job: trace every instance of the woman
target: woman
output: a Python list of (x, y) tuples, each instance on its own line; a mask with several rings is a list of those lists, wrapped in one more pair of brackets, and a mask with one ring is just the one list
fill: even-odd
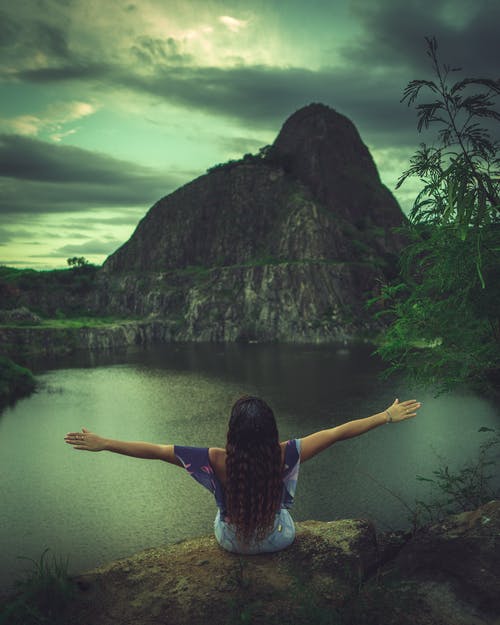
[(262, 399), (243, 395), (233, 406), (228, 428), (226, 448), (202, 448), (155, 444), (143, 442), (127, 442), (103, 438), (82, 427), (82, 432), (68, 433), (64, 440), (78, 450), (97, 451), (105, 450), (138, 458), (159, 459), (184, 468), (200, 483), (214, 494), (218, 508), (214, 525), (215, 535), (220, 545), (229, 551), (247, 554), (278, 551), (291, 544), (295, 536), (295, 527), (288, 511), (293, 503), (300, 464), (308, 460), (338, 441), (358, 436), (380, 425), (402, 421), (415, 416), (421, 404), (414, 400), (401, 402), (397, 399), (386, 410), (363, 419), (354, 420), (333, 428), (322, 430), (303, 438), (280, 443), (275, 419), (271, 409)]

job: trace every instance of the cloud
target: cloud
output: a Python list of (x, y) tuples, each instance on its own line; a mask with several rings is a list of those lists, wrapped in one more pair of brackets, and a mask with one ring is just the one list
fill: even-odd
[(43, 124), (43, 121), (38, 116), (32, 115), (22, 115), (14, 118), (1, 120), (1, 124), (2, 128), (12, 131), (21, 135), (32, 136), (36, 136)]
[(64, 138), (71, 135), (76, 133), (78, 131), (75, 129), (71, 129), (64, 132), (56, 133), (50, 135), (50, 137), (53, 141), (58, 143), (59, 142)]
[(52, 62), (72, 62), (75, 58), (68, 45), (67, 32), (63, 26), (47, 21), (46, 16), (33, 17), (33, 13), (24, 19), (21, 15), (13, 15), (17, 8), (23, 11), (21, 7), (10, 7), (11, 12), (10, 16), (6, 11), (0, 11), (0, 46), (2, 52), (4, 72), (8, 73), (11, 67), (17, 68), (27, 64), (34, 65), (40, 67)]
[(18, 31), (18, 27), (16, 22), (8, 15), (4, 12), (0, 10), (0, 48), (6, 48), (11, 45), (15, 44), (17, 36)]
[(55, 141), (58, 142), (66, 136), (73, 134), (77, 131), (75, 128), (65, 129), (66, 125), (91, 115), (95, 113), (98, 107), (92, 103), (81, 101), (69, 101), (67, 102), (60, 102), (51, 104), (43, 111), (36, 115), (23, 115), (10, 118), (4, 118), (0, 124), (0, 128), (5, 132), (11, 132), (22, 135), (29, 136), (36, 136), (45, 131), (53, 134), (48, 135)]
[(5, 135), (0, 135), (0, 176), (47, 182), (79, 183), (84, 182), (96, 184), (125, 184), (130, 174), (137, 179), (147, 179), (148, 183), (158, 179), (158, 174), (152, 175), (151, 169), (125, 161), (119, 160), (102, 153), (95, 152), (72, 146), (56, 146), (40, 140), (14, 135)]
[(40, 84), (70, 81), (94, 81), (104, 79), (112, 75), (114, 68), (111, 64), (77, 60), (77, 63), (70, 63), (54, 66), (43, 66), (38, 68), (31, 66), (27, 69), (16, 70), (8, 68), (0, 69), (0, 78), (3, 74), (4, 78), (31, 82)]
[(71, 211), (84, 211), (91, 208), (148, 206), (184, 182), (174, 175), (170, 175), (130, 162), (116, 159), (104, 154), (69, 146), (51, 144), (40, 140), (14, 135), (0, 135), (0, 199), (0, 213), (35, 213)]
[(69, 244), (55, 250), (55, 254), (62, 255), (70, 254), (81, 255), (108, 255), (117, 249), (124, 242), (114, 239), (102, 240), (94, 239), (78, 244)]
[(241, 29), (247, 27), (248, 21), (236, 19), (236, 18), (227, 15), (219, 16), (218, 20), (232, 32), (239, 32)]
[[(338, 65), (312, 68), (285, 65), (284, 59), (279, 59), (280, 65), (251, 64), (242, 60), (229, 62), (233, 50), (228, 47), (225, 57), (213, 57), (212, 51), (251, 22), (228, 15), (211, 16), (221, 24), (217, 30), (199, 24), (189, 29), (176, 27), (154, 3), (150, 12), (127, 11), (125, 5), (120, 15), (129, 20), (117, 25), (120, 35), (103, 36), (103, 27), (109, 25), (110, 13), (105, 13), (95, 26), (95, 35), (85, 31), (78, 41), (69, 37), (69, 26), (62, 20), (46, 25), (26, 18), (25, 23), (14, 24), (10, 17), (0, 29), (0, 37), (9, 43), (8, 50), (18, 50), (0, 70), (8, 78), (48, 85), (70, 83), (92, 87), (101, 93), (132, 92), (153, 101), (161, 101), (218, 116), (231, 118), (248, 127), (274, 129), (294, 110), (313, 101), (321, 101), (350, 117), (368, 141), (377, 140), (381, 146), (395, 144), (416, 144), (415, 115), (399, 102), (404, 88), (411, 78), (431, 78), (431, 69), (425, 51), (424, 34), (438, 36), (443, 61), (464, 65), (468, 74), (480, 73), (496, 75), (500, 48), (496, 25), (500, 20), (500, 5), (481, 0), (477, 2), (435, 0), (431, 13), (424, 3), (414, 0), (404, 3), (394, 0), (352, 0), (352, 10), (362, 32), (342, 46)], [(37, 125), (36, 116), (26, 116), (18, 122), (15, 132), (33, 135)], [(146, 16), (157, 18), (158, 26), (137, 34)], [(50, 136), (60, 141), (68, 128), (52, 129)], [(15, 27), (21, 33), (15, 46), (12, 37)], [(92, 49), (88, 41), (99, 41)], [(204, 57), (202, 45), (209, 46)], [(158, 35), (162, 30), (171, 36)]]
[(219, 140), (219, 143), (224, 150), (241, 155), (248, 153), (254, 153), (260, 148), (266, 145), (266, 141), (261, 141), (251, 137), (243, 137), (239, 136), (227, 137), (222, 136)]
[(184, 53), (182, 43), (171, 37), (163, 38), (155, 38), (144, 35), (137, 38), (135, 43), (131, 48), (132, 53), (140, 63), (148, 65), (163, 64), (183, 64), (193, 61), (192, 55)]
[[(18, 260), (12, 259), (4, 260), (0, 258), (0, 265), (17, 267), (21, 268), (25, 268), (29, 265), (30, 270), (31, 269), (37, 268), (41, 269), (48, 268), (46, 263), (41, 263), (24, 260)], [(29, 258), (37, 258), (37, 255), (30, 255)], [(47, 259), (49, 255), (42, 257)], [(49, 268), (53, 268), (52, 266)]]
[[(147, 61), (147, 72), (144, 66), (102, 63), (94, 64), (84, 60), (75, 64), (21, 70), (16, 74), (17, 79), (46, 84), (77, 82), (105, 88), (109, 91), (124, 90), (151, 99), (214, 115), (231, 118), (249, 127), (275, 129), (295, 110), (314, 101), (324, 102), (352, 119), (357, 126), (362, 125), (365, 132), (372, 130), (388, 143), (408, 140), (415, 132), (408, 133), (414, 126), (413, 118), (399, 102), (404, 87), (408, 81), (408, 73), (400, 69), (374, 73), (369, 65), (356, 67), (346, 64), (340, 67), (326, 67), (315, 70), (299, 67), (279, 67), (238, 63), (230, 67), (200, 66), (184, 63), (184, 57), (176, 63), (167, 62), (158, 41), (150, 41), (146, 47), (142, 46), (141, 53)], [(154, 58), (159, 56), (164, 62), (155, 63)]]
[[(135, 209), (131, 207), (124, 213), (120, 213), (111, 217), (102, 217), (99, 213), (93, 212), (86, 213), (86, 216), (80, 216), (65, 218), (60, 224), (61, 228), (66, 228), (72, 231), (99, 229), (103, 226), (111, 230), (115, 226), (135, 226), (144, 215), (145, 211), (144, 208)], [(74, 234), (70, 235), (74, 238)]]
[(0, 228), (0, 245), (4, 245), (13, 241), (24, 237), (30, 240), (34, 233), (24, 228)]
[[(403, 67), (413, 72), (429, 72), (430, 67), (429, 60), (425, 54), (425, 36), (436, 36), (443, 62), (465, 68), (468, 75), (484, 75), (494, 78), (499, 75), (498, 62), (500, 55), (500, 39), (498, 35), (498, 25), (500, 21), (500, 4), (482, 0), (471, 2), (467, 0), (434, 0), (431, 12), (427, 4), (418, 0), (408, 0), (403, 3), (398, 0), (384, 0), (377, 2), (370, 0), (353, 0), (350, 6), (363, 28), (363, 34), (344, 47), (343, 54), (346, 61), (361, 64), (368, 64), (372, 67)], [(409, 79), (419, 77), (409, 75)]]
[(45, 51), (50, 56), (63, 59), (67, 59), (71, 57), (69, 50), (66, 35), (61, 29), (40, 20), (36, 20), (34, 23), (33, 33), (37, 41), (39, 48)]
[(355, 72), (348, 68), (326, 68), (315, 71), (302, 68), (278, 68), (263, 66), (240, 66), (226, 69), (211, 67), (164, 68), (149, 77), (129, 74), (116, 75), (112, 78), (124, 87), (140, 93), (148, 93), (168, 102), (209, 113), (232, 118), (254, 128), (278, 129), (287, 117), (297, 109), (314, 101), (324, 102), (351, 118), (358, 127), (363, 127), (363, 133), (372, 131), (386, 142), (397, 142), (414, 141), (413, 116), (399, 101), (407, 79), (401, 72), (379, 74), (371, 72), (369, 68), (361, 68)]
[[(496, 59), (500, 57), (500, 41), (496, 32), (496, 24), (500, 19), (500, 5), (492, 5), (484, 0), (475, 2), (436, 0), (431, 13), (417, 0), (402, 4), (394, 0), (385, 0), (375, 3), (368, 0), (352, 0), (352, 10), (363, 32), (341, 48), (340, 64), (312, 69), (298, 66), (250, 64), (241, 60), (230, 65), (208, 65), (208, 61), (192, 54), (188, 34), (195, 31), (200, 34), (211, 32), (211, 27), (178, 30), (176, 36), (139, 35), (128, 21), (128, 31), (120, 24), (122, 39), (111, 38), (106, 48), (97, 45), (95, 50), (76, 45), (65, 30), (64, 20), (44, 28), (38, 23), (16, 24), (22, 32), (19, 61), (11, 56), (11, 63), (4, 66), (4, 77), (50, 85), (72, 83), (72, 88), (89, 87), (101, 92), (135, 94), (154, 102), (161, 102), (234, 120), (257, 133), (262, 129), (277, 131), (287, 116), (297, 109), (313, 101), (324, 102), (350, 118), (358, 128), (364, 140), (380, 147), (414, 145), (419, 142), (414, 111), (399, 103), (404, 88), (410, 79), (431, 77), (423, 36), (430, 33), (438, 36), (443, 60), (460, 63), (462, 58), (469, 73), (496, 71)], [(17, 119), (15, 132), (35, 136), (36, 129), (45, 128), (45, 116), (38, 114)], [(218, 16), (221, 30), (244, 28), (249, 22), (227, 15)], [(74, 129), (65, 127), (66, 121), (46, 135), (58, 142)], [(13, 22), (8, 20), (0, 29), (0, 36), (12, 46)], [(107, 42), (103, 35), (103, 24), (109, 24), (110, 14), (105, 14), (96, 25), (96, 38)], [(124, 5), (122, 14), (137, 21), (143, 14), (130, 13)], [(26, 32), (36, 33), (30, 56)], [(172, 32), (172, 27), (160, 11), (157, 20)]]

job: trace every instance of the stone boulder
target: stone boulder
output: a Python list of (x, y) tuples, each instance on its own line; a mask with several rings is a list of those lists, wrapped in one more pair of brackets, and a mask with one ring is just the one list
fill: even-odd
[(423, 528), (413, 535), (401, 533), (377, 536), (373, 524), (364, 520), (343, 520), (328, 522), (308, 521), (297, 524), (296, 541), (287, 549), (278, 553), (247, 556), (229, 553), (220, 548), (213, 536), (190, 539), (171, 545), (150, 549), (72, 578), (74, 595), (60, 621), (73, 625), (122, 625), (126, 623), (145, 625), (192, 625), (246, 623), (256, 625), (288, 624), (295, 625), (498, 625), (500, 612), (500, 501), (493, 501), (476, 510), (449, 517), (441, 523)]
[(493, 501), (475, 511), (449, 517), (442, 523), (423, 528), (414, 535), (399, 535), (399, 549), (387, 548), (386, 536), (377, 536), (373, 525), (365, 520), (311, 521), (297, 523), (297, 536), (293, 545), (281, 553), (243, 556), (222, 551), (213, 537), (204, 537), (150, 550), (94, 570), (75, 579), (78, 591), (72, 606), (71, 623), (77, 625), (123, 623), (194, 625), (209, 623), (251, 623), (257, 625), (285, 623), (300, 625), (319, 623), (350, 625), (498, 625), (500, 612), (500, 501)]
[(306, 623), (313, 612), (329, 614), (342, 607), (377, 560), (377, 546), (374, 526), (367, 521), (346, 520), (330, 522), (309, 521), (297, 524), (297, 537), (291, 548), (275, 554), (263, 554), (256, 556), (241, 556), (223, 551), (212, 537), (187, 540), (178, 544), (149, 550), (92, 571), (77, 578), (78, 595), (72, 606), (71, 625), (126, 623), (186, 625), (236, 623)]
[(41, 317), (24, 306), (22, 307), (6, 310), (0, 310), (0, 324), (24, 324), (37, 325), (41, 323)]
[(396, 557), (380, 568), (376, 575), (365, 585), (357, 598), (357, 605), (354, 612), (361, 623), (391, 625), (498, 625), (500, 621), (500, 501), (492, 501), (477, 510), (450, 516), (441, 523), (423, 528), (403, 546)]

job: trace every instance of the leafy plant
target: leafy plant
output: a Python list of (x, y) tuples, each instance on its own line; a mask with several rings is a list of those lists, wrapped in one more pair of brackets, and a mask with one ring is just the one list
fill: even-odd
[[(376, 316), (385, 315), (390, 322), (389, 330), (382, 338), (378, 353), (391, 364), (388, 372), (403, 370), (417, 383), (434, 386), (438, 392), (465, 385), (484, 391), (495, 392), (500, 386), (500, 276), (500, 168), (499, 143), (492, 138), (500, 114), (494, 107), (500, 91), (500, 81), (483, 78), (464, 78), (451, 84), (450, 77), (461, 69), (439, 64), (437, 53), (438, 47), (435, 38), (427, 38), (428, 53), (436, 80), (412, 80), (406, 88), (402, 100), (412, 105), (424, 90), (431, 93), (432, 101), (417, 104), (418, 130), (438, 126), (436, 145), (429, 146), (423, 143), (412, 158), (410, 166), (399, 179), (398, 187), (410, 177), (417, 176), (424, 183), (410, 214), (410, 223), (400, 231), (406, 243), (400, 258), (400, 274), (397, 283), (382, 287), (380, 296), (369, 301), (378, 305)], [(471, 88), (480, 89), (472, 94)]]
[[(406, 87), (402, 100), (412, 105), (424, 87), (436, 97), (432, 102), (417, 104), (418, 132), (434, 123), (439, 126), (437, 146), (422, 145), (411, 160), (411, 165), (398, 180), (397, 188), (410, 176), (418, 176), (424, 183), (424, 187), (416, 199), (411, 215), (413, 221), (452, 224), (457, 227), (460, 238), (466, 239), (469, 226), (479, 226), (499, 217), (500, 161), (498, 155), (499, 143), (491, 138), (490, 129), (479, 124), (479, 120), (500, 121), (500, 113), (494, 109), (495, 99), (500, 93), (500, 81), (486, 78), (465, 78), (450, 85), (449, 80), (451, 74), (462, 70), (439, 62), (437, 54), (438, 46), (436, 38), (427, 38), (428, 54), (437, 80), (413, 80)], [(479, 93), (470, 93), (470, 86), (483, 88)]]
[(84, 257), (76, 257), (76, 256), (67, 259), (67, 263), (70, 267), (79, 268), (84, 267), (90, 264), (88, 260)]

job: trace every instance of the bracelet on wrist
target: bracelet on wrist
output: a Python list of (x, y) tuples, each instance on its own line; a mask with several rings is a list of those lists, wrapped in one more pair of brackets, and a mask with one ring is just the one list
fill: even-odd
[(393, 421), (393, 419), (388, 409), (386, 409), (385, 412), (386, 412), (388, 417), (387, 420), (388, 423), (392, 423)]

